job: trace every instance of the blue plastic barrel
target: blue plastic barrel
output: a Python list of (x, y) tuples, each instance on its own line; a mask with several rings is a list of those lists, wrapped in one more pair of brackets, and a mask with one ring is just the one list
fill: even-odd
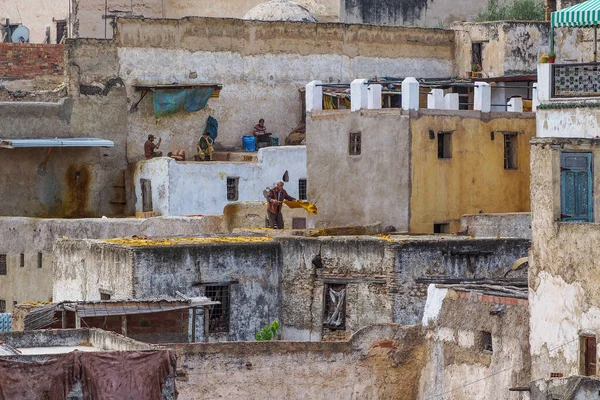
[(253, 136), (243, 136), (243, 142), (242, 140), (243, 148), (244, 150), (250, 152), (254, 152), (256, 147), (256, 138)]
[(274, 146), (278, 146), (279, 144), (279, 138), (275, 136), (273, 136), (272, 139), (272, 145)]

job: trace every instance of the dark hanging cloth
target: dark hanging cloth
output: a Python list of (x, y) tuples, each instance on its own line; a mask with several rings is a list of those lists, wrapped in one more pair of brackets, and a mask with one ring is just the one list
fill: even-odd
[(214, 88), (197, 88), (195, 89), (156, 89), (153, 94), (153, 102), (155, 118), (159, 119), (166, 116), (172, 115), (180, 111), (191, 112), (199, 111), (205, 107), (210, 97), (214, 91)]
[(130, 351), (112, 352), (98, 352), (80, 353), (78, 360), (80, 366), (83, 395), (84, 400), (136, 400), (140, 399), (153, 400), (162, 400), (161, 394), (168, 376), (174, 373), (174, 365), (176, 365), (176, 357), (174, 352), (169, 350), (146, 352), (134, 352)]
[(11, 360), (0, 359), (0, 400), (64, 400), (76, 382), (75, 359), (78, 353), (73, 352), (59, 358), (38, 362), (23, 362)]
[(218, 123), (217, 119), (211, 116), (209, 116), (207, 120), (205, 131), (205, 132), (209, 132), (211, 138), (215, 141), (217, 137), (218, 133)]

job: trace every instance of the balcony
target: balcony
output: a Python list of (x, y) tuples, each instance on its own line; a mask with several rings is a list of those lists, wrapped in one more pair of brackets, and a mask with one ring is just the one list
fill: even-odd
[(551, 98), (573, 98), (600, 97), (600, 63), (578, 63), (576, 64), (550, 64), (551, 74)]

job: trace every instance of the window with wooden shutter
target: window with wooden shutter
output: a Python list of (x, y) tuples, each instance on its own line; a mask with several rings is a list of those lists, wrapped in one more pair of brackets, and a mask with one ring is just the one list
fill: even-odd
[(593, 180), (592, 173), (592, 153), (566, 153), (561, 153), (561, 178), (560, 182), (561, 202), (561, 221), (568, 222), (593, 222), (592, 184)]

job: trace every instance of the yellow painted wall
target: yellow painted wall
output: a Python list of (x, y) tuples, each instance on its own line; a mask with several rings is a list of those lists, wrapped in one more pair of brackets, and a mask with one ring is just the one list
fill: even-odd
[[(432, 233), (434, 223), (450, 223), (450, 232), (457, 232), (460, 227), (460, 218), (462, 214), (481, 213), (524, 212), (530, 211), (529, 188), (529, 141), (535, 134), (535, 117), (531, 114), (514, 114), (509, 118), (494, 118), (487, 121), (477, 112), (468, 113), (463, 117), (450, 115), (420, 114), (411, 120), (411, 153), (412, 167), (411, 174), (410, 231), (414, 233)], [(504, 138), (500, 131), (518, 131), (518, 168), (514, 170), (504, 170)], [(452, 131), (452, 159), (438, 159), (437, 131)], [(430, 139), (429, 130), (435, 132), (435, 139)], [(494, 141), (490, 138), (494, 130)]]

